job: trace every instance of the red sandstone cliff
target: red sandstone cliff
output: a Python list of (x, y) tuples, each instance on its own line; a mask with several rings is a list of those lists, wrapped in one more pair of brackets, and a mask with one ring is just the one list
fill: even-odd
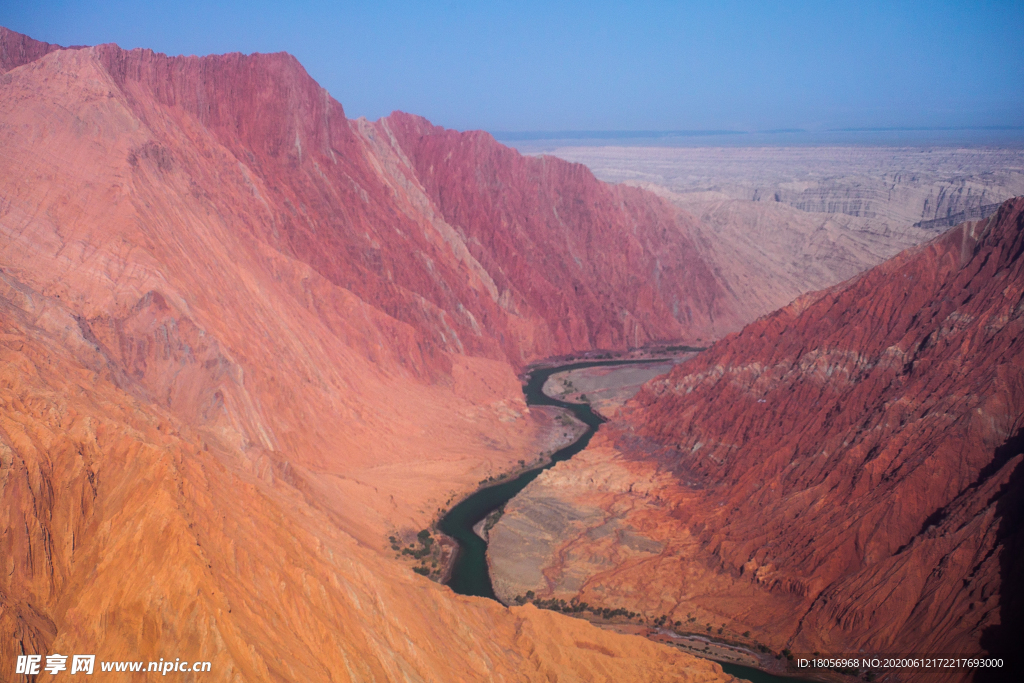
[(12, 31), (4, 27), (0, 27), (0, 73), (4, 73), (12, 69), (35, 60), (55, 50), (63, 49), (62, 46), (46, 43)]
[(611, 186), (597, 181), (586, 167), (550, 157), (531, 158), (496, 143), (487, 132), (460, 133), (432, 126), (425, 119), (397, 113), (377, 124), (394, 135), (428, 194), (445, 219), (465, 238), (472, 252), (521, 315), (540, 319), (540, 327), (552, 340), (541, 339), (542, 348), (620, 348), (668, 338), (714, 336), (740, 324), (739, 303), (696, 248), (690, 235), (697, 222), (651, 193), (624, 186)]
[[(2, 30), (0, 41), (0, 393), (0, 658), (8, 681), (17, 654), (94, 653), (101, 659), (213, 661), (212, 680), (721, 680), (721, 669), (660, 646), (610, 634), (531, 608), (508, 610), (491, 601), (461, 598), (392, 561), (385, 537), (426, 527), (445, 502), (542, 448), (544, 434), (523, 403), (513, 364), (606, 340), (625, 346), (633, 338), (593, 332), (630, 317), (609, 302), (601, 309), (572, 311), (577, 320), (598, 321), (582, 336), (561, 335), (514, 291), (506, 295), (427, 195), (399, 146), (372, 140), (287, 54), (177, 58), (108, 46), (63, 50)], [(631, 312), (652, 334), (683, 329), (655, 302), (639, 299)]]
[[(649, 193), (604, 185), (583, 167), (554, 159), (527, 159), (483, 133), (461, 133), (434, 128), (423, 120), (398, 113), (373, 125), (347, 121), (341, 105), (316, 84), (290, 54), (170, 58), (141, 49), (127, 52), (108, 45), (87, 50), (109, 83), (108, 94), (146, 127), (127, 157), (132, 170), (147, 161), (159, 174), (176, 175), (210, 209), (234, 218), (255, 240), (313, 268), (319, 275), (421, 333), (421, 350), (434, 370), (445, 371), (441, 351), (508, 359), (516, 366), (543, 357), (600, 347), (622, 349), (656, 340), (716, 337), (741, 325), (737, 302), (690, 243), (688, 216)], [(214, 189), (226, 181), (245, 187), (244, 197)], [(40, 50), (22, 50), (27, 61)]]
[(1020, 559), (1020, 467), (1024, 411), (1024, 199), (1007, 202), (991, 220), (961, 225), (923, 248), (914, 249), (833, 290), (806, 298), (722, 341), (709, 352), (647, 387), (638, 397), (622, 439), (650, 440), (671, 449), (661, 455), (667, 465), (704, 489), (701, 505), (725, 508), (689, 521), (725, 570), (743, 574), (770, 593), (799, 597), (806, 605), (792, 625), (792, 642), (811, 649), (826, 645), (898, 651), (976, 652), (986, 633), (1000, 633), (1000, 603), (1014, 581), (1008, 568)]
[[(1007, 201), (992, 219), (963, 225), (840, 286), (806, 297), (726, 338), (642, 390), (611, 429), (582, 454), (542, 476), (509, 506), (492, 533), (492, 551), (514, 553), (521, 529), (541, 527), (553, 538), (543, 550), (532, 546), (529, 564), (544, 585), (510, 585), (611, 607), (639, 605), (649, 617), (664, 614), (687, 630), (722, 629), (728, 636), (801, 652), (996, 653), (1013, 665), (1022, 612), (1024, 489), (1024, 198)], [(970, 677), (964, 670), (935, 674), (935, 680)]]

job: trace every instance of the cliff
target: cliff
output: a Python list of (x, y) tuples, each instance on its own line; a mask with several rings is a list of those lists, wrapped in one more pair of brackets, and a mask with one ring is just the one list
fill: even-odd
[[(577, 458), (543, 475), (514, 502), (490, 534), (496, 567), (523, 545), (523, 536), (545, 540), (529, 548), (522, 580), (508, 572), (507, 598), (528, 589), (615, 607), (637, 605), (649, 616), (666, 615), (689, 630), (722, 629), (728, 636), (800, 652), (1009, 653), (1021, 618), (1022, 478), (1024, 411), (1024, 198), (1005, 202), (991, 219), (962, 225), (841, 285), (803, 298), (745, 328), (645, 386), (612, 427)], [(969, 674), (962, 671), (942, 674), (958, 680)]]
[[(519, 295), (503, 295), (459, 234), (433, 205), (398, 146), (382, 149), (287, 55), (170, 57), (111, 45), (64, 50), (4, 30), (0, 38), (0, 330), (0, 483), (1, 515), (0, 653), (7, 681), (20, 654), (95, 653), (100, 660), (211, 660), (210, 680), (728, 680), (715, 665), (633, 638), (615, 636), (560, 616), (457, 596), (392, 559), (388, 534), (415, 535), (450, 501), (547, 446), (546, 423), (526, 409), (514, 371), (526, 359), (604, 340), (626, 345), (626, 335), (558, 336), (542, 314), (511, 314)], [(649, 300), (639, 300), (634, 314), (657, 333), (684, 329)], [(575, 315), (610, 327), (623, 313), (610, 306)]]
[(12, 69), (35, 60), (55, 50), (63, 49), (62, 46), (47, 43), (35, 40), (29, 37), (10, 30), (5, 27), (0, 27), (0, 75)]
[(529, 158), (501, 145), (484, 132), (464, 134), (432, 126), (422, 118), (395, 113), (380, 125), (392, 133), (409, 159), (426, 192), (446, 220), (463, 236), (470, 248), (521, 317), (539, 319), (537, 327), (552, 339), (538, 339), (541, 349), (631, 348), (662, 339), (715, 337), (742, 324), (742, 305), (692, 241), (695, 220), (652, 194), (625, 186), (610, 186), (596, 180), (588, 168), (550, 157)]

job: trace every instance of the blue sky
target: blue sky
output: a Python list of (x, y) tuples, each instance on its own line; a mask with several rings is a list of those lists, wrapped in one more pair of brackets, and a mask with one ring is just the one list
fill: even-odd
[(38, 39), (67, 45), (113, 42), (125, 48), (146, 47), (170, 54), (288, 51), (298, 57), (310, 74), (344, 105), (348, 115), (374, 119), (396, 109), (420, 114), (448, 127), (497, 131), (766, 129), (787, 128), (1024, 126), (1024, 2), (618, 2), (387, 2), (357, 3), (297, 0), (287, 3), (141, 0), (98, 2), (0, 2), (0, 24)]

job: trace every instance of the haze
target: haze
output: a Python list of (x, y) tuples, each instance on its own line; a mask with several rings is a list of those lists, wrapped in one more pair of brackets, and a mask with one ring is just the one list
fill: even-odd
[(852, 127), (959, 128), (1024, 126), (1024, 53), (1018, 47), (1024, 19), (1021, 2), (787, 3), (769, 7), (753, 2), (699, 3), (443, 3), (303, 3), (158, 1), (143, 3), (120, 0), (98, 6), (83, 1), (3, 4), (0, 24), (46, 41), (67, 45), (115, 42), (123, 48), (145, 47), (169, 54), (287, 51), (295, 55), (315, 79), (344, 104), (348, 116), (375, 119), (396, 109), (418, 113), (446, 127), (502, 131), (731, 129), (749, 132), (796, 127), (813, 131)]
[(830, 665), (837, 680), (948, 683), (1024, 680), (1024, 280), (1024, 139), (1018, 5), (799, 8), (640, 6), (468, 7), (148, 4), (99, 9), (72, 3), (0, 9), (0, 39), (0, 618), (0, 680), (28, 683), (74, 654), (138, 680), (202, 671), (202, 681), (559, 681), (563, 683), (724, 683)]

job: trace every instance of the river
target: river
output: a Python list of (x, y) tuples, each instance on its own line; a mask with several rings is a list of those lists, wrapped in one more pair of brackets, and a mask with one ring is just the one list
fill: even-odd
[[(536, 369), (529, 373), (524, 389), (527, 404), (531, 406), (556, 406), (570, 411), (588, 427), (577, 441), (555, 452), (547, 464), (527, 471), (510, 481), (480, 489), (453, 507), (438, 523), (438, 530), (457, 541), (459, 547), (447, 584), (455, 593), (496, 599), (490, 578), (486, 557), (487, 543), (472, 529), (475, 525), (519, 493), (543, 471), (583, 450), (589, 443), (593, 435), (605, 420), (586, 404), (567, 403), (544, 394), (543, 387), (551, 375), (572, 370), (603, 366), (632, 365), (661, 362), (666, 359), (593, 361)], [(799, 680), (774, 675), (749, 667), (719, 662), (730, 674), (755, 683), (771, 683)]]
[(584, 449), (597, 429), (605, 420), (586, 404), (569, 403), (552, 398), (543, 393), (543, 386), (551, 375), (571, 370), (594, 367), (664, 362), (664, 359), (632, 360), (580, 362), (555, 367), (534, 369), (529, 375), (523, 391), (529, 406), (556, 406), (570, 411), (588, 427), (577, 441), (555, 452), (547, 464), (527, 471), (511, 481), (480, 489), (453, 507), (439, 522), (438, 529), (458, 543), (459, 549), (452, 568), (448, 585), (457, 593), (496, 599), (490, 579), (486, 558), (487, 543), (474, 532), (473, 526), (520, 492), (543, 471), (558, 462), (566, 460)]

